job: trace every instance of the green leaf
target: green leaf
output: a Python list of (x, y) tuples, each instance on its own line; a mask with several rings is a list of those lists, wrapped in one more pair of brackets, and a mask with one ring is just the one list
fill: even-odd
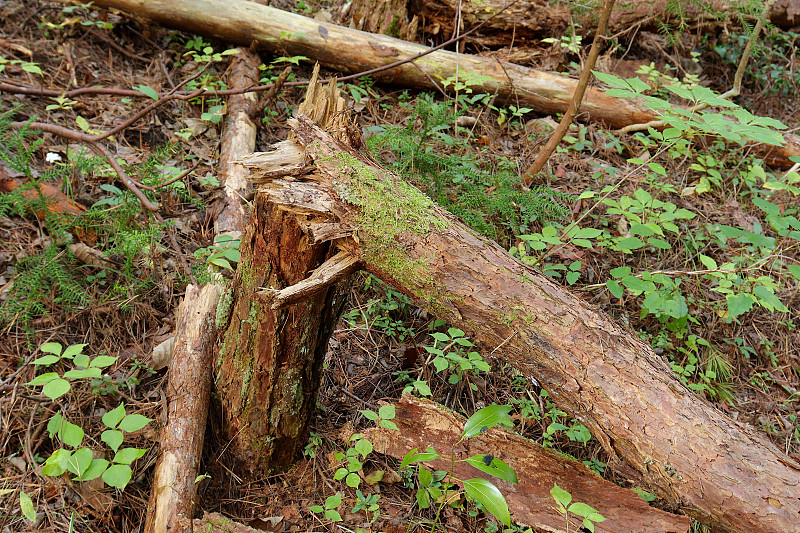
[(138, 414), (132, 414), (126, 416), (119, 424), (118, 429), (128, 433), (138, 431), (147, 425), (152, 419), (146, 417)]
[(76, 367), (80, 368), (84, 368), (88, 367), (91, 360), (89, 356), (84, 354), (76, 354), (73, 359), (73, 363)]
[(88, 469), (92, 461), (92, 451), (88, 448), (81, 448), (73, 453), (68, 463), (67, 470), (79, 478), (81, 478), (82, 474)]
[(466, 421), (462, 435), (462, 439), (471, 438), (497, 425), (502, 425), (506, 427), (512, 427), (513, 425), (509, 415), (512, 407), (508, 405), (491, 405), (483, 408), (476, 412)]
[(118, 451), (115, 455), (112, 461), (113, 463), (122, 464), (131, 464), (132, 462), (146, 454), (147, 450), (148, 449), (126, 448)]
[(82, 353), (82, 350), (89, 344), (75, 344), (67, 347), (63, 352), (62, 357), (71, 359), (78, 354)]
[(666, 240), (655, 237), (651, 237), (647, 239), (647, 243), (654, 247), (659, 249), (666, 250), (671, 249), (671, 244)]
[(55, 355), (60, 356), (63, 348), (61, 344), (56, 342), (49, 342), (44, 344), (40, 347), (40, 351), (47, 353), (50, 353)]
[(77, 125), (82, 131), (86, 132), (90, 129), (90, 125), (86, 119), (79, 115), (78, 115), (75, 120)]
[(599, 514), (594, 508), (585, 503), (581, 502), (577, 502), (572, 504), (568, 507), (569, 512), (573, 513), (582, 517), (587, 517)]
[(337, 508), (341, 505), (342, 501), (342, 496), (339, 492), (326, 498), (325, 503), (325, 509), (333, 509)]
[(325, 509), (321, 506), (317, 505), (313, 505), (308, 508), (311, 512), (318, 513), (322, 513), (324, 510)]
[(42, 473), (43, 475), (56, 477), (61, 475), (66, 471), (69, 460), (72, 454), (71, 451), (64, 449), (58, 449), (51, 454), (46, 461), (42, 469)]
[(373, 411), (369, 410), (360, 410), (359, 412), (367, 419), (372, 421), (376, 421), (380, 418), (378, 414)]
[(636, 492), (644, 501), (651, 502), (655, 501), (657, 499), (655, 495), (649, 492), (639, 488), (633, 488), (634, 492)]
[(84, 430), (79, 426), (64, 420), (59, 430), (58, 435), (59, 439), (66, 445), (75, 448), (79, 447), (84, 437)]
[(27, 520), (34, 524), (36, 523), (36, 514), (33, 502), (29, 495), (25, 492), (21, 491), (19, 496), (20, 504), (20, 508), (23, 514)]
[(342, 521), (342, 517), (338, 511), (332, 509), (328, 509), (327, 511), (326, 509), (324, 515), (326, 519), (336, 522), (338, 522)]
[(755, 298), (749, 294), (727, 294), (726, 299), (728, 306), (728, 315), (734, 318), (749, 311), (755, 302)]
[(624, 289), (618, 282), (613, 280), (606, 281), (606, 286), (611, 294), (616, 298), (621, 298), (624, 293)]
[(394, 419), (396, 415), (396, 411), (395, 406), (391, 404), (387, 404), (380, 407), (378, 413), (381, 419), (388, 420)]
[(73, 369), (65, 372), (63, 377), (76, 380), (79, 379), (98, 378), (103, 374), (99, 368), (83, 368), (81, 369)]
[(425, 487), (429, 487), (433, 482), (433, 475), (431, 471), (425, 467), (420, 465), (418, 471), (418, 479), (421, 486)]
[(356, 488), (360, 485), (361, 477), (356, 473), (350, 473), (346, 476), (345, 481), (346, 485), (352, 488)]
[(106, 413), (102, 416), (102, 422), (108, 427), (113, 429), (122, 421), (126, 414), (124, 407), (124, 402), (121, 402), (116, 408)]
[(391, 430), (399, 430), (398, 426), (392, 421), (390, 420), (380, 420), (379, 423), (380, 426)]
[(70, 382), (61, 378), (56, 378), (44, 385), (42, 393), (51, 399), (54, 400), (69, 392), (71, 387)]
[(553, 487), (550, 491), (550, 493), (553, 498), (560, 507), (561, 508), (560, 512), (565, 513), (567, 507), (572, 500), (572, 495), (567, 491), (561, 488), (555, 483)]
[(132, 471), (129, 466), (117, 464), (111, 466), (104, 471), (102, 475), (102, 478), (107, 485), (117, 488), (122, 489), (130, 482), (132, 475)]
[(515, 472), (507, 463), (497, 458), (487, 454), (479, 454), (465, 459), (464, 461), (481, 471), (504, 480), (510, 483), (519, 483)]
[(52, 355), (45, 355), (34, 360), (31, 364), (42, 366), (48, 366), (53, 364), (61, 360), (60, 356)]
[(434, 460), (440, 458), (440, 456), (432, 447), (428, 447), (425, 452), (418, 452), (418, 448), (414, 448), (405, 455), (400, 466), (400, 470), (404, 469), (414, 462), (421, 462)]
[(146, 85), (140, 85), (138, 86), (134, 86), (133, 89), (138, 91), (154, 100), (159, 100), (159, 95), (157, 91), (151, 87)]
[(104, 431), (101, 435), (101, 441), (105, 443), (113, 450), (117, 452), (122, 443), (124, 439), (123, 433), (121, 431), (114, 429), (109, 429)]
[(626, 238), (622, 238), (616, 241), (616, 246), (621, 250), (626, 251), (638, 249), (646, 245), (645, 243), (636, 237), (630, 237)]
[(709, 270), (717, 270), (718, 268), (717, 262), (712, 258), (703, 254), (699, 254), (699, 258), (702, 264)]
[(468, 496), (482, 505), (484, 509), (494, 516), (498, 520), (507, 526), (511, 526), (511, 519), (507, 503), (502, 494), (496, 486), (488, 481), (483, 479), (475, 478), (476, 479), (465, 480), (463, 484), (465, 491)]
[(100, 476), (106, 471), (110, 464), (107, 460), (100, 458), (94, 458), (86, 470), (81, 478), (82, 481), (89, 481), (95, 479)]
[(431, 504), (430, 499), (428, 492), (425, 488), (419, 488), (416, 493), (416, 497), (418, 505), (421, 509), (425, 509), (429, 508)]
[(118, 357), (112, 356), (99, 356), (92, 359), (92, 360), (89, 366), (93, 368), (105, 368), (112, 365), (117, 361)]
[(365, 439), (361, 439), (355, 443), (354, 447), (364, 458), (368, 455), (373, 451), (373, 445), (369, 440)]
[(32, 380), (25, 384), (31, 386), (37, 386), (46, 384), (60, 377), (58, 373), (54, 372), (47, 372), (49, 373), (42, 374), (36, 377)]
[(631, 267), (624, 266), (611, 269), (610, 274), (615, 278), (620, 278), (631, 274), (632, 270)]

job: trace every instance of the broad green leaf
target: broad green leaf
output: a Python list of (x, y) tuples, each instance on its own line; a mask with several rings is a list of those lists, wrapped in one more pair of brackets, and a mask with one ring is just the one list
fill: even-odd
[(90, 367), (95, 368), (105, 368), (112, 365), (117, 361), (118, 357), (112, 356), (98, 356), (91, 360)]
[(42, 474), (48, 476), (59, 476), (65, 472), (67, 468), (68, 462), (72, 454), (71, 451), (64, 449), (58, 449), (52, 453), (45, 462), (45, 464), (42, 469)]
[(102, 416), (102, 421), (107, 427), (112, 428), (116, 428), (119, 423), (125, 418), (126, 413), (124, 407), (124, 402), (121, 402), (116, 408), (106, 413)]
[(450, 341), (452, 339), (447, 334), (440, 332), (435, 332), (430, 334), (432, 337), (438, 341), (443, 342), (445, 343)]
[(513, 424), (509, 416), (512, 407), (507, 405), (491, 405), (483, 408), (476, 412), (466, 421), (462, 435), (462, 440), (473, 437), (499, 424), (511, 428)]
[(51, 365), (61, 360), (60, 356), (52, 355), (46, 355), (36, 359), (31, 363), (35, 365), (46, 366)]
[(487, 454), (480, 454), (465, 459), (465, 462), (486, 473), (504, 480), (511, 483), (517, 483), (518, 481), (515, 471), (505, 462), (497, 458)]
[(62, 357), (71, 359), (75, 356), (83, 352), (81, 351), (89, 344), (75, 344), (67, 347), (63, 352)]
[(84, 437), (84, 430), (79, 426), (64, 420), (59, 431), (58, 435), (61, 441), (66, 445), (74, 448), (78, 448), (82, 442)]
[(333, 509), (337, 508), (341, 505), (342, 501), (342, 496), (339, 492), (326, 498), (325, 503), (325, 509)]
[(425, 487), (429, 487), (433, 482), (433, 476), (432, 472), (425, 467), (420, 465), (418, 471), (418, 479), (421, 486)]
[[(587, 518), (591, 516), (596, 516), (602, 518), (602, 515), (598, 514), (597, 510), (585, 503), (581, 502), (577, 502), (570, 505), (568, 509), (571, 513)], [(600, 520), (596, 520), (592, 519), (592, 521), (602, 521)]]
[(345, 481), (346, 485), (352, 488), (357, 488), (360, 484), (361, 479), (359, 475), (355, 473), (350, 473), (346, 476)]
[(559, 506), (564, 509), (559, 512), (566, 512), (567, 506), (571, 503), (572, 499), (572, 495), (567, 491), (563, 489), (554, 483), (553, 489), (551, 487), (550, 493), (553, 498)]
[(159, 95), (157, 91), (151, 87), (143, 84), (138, 86), (134, 86), (133, 89), (138, 91), (154, 100), (159, 100)]
[(84, 368), (88, 367), (91, 360), (89, 356), (85, 354), (76, 354), (73, 359), (73, 363), (76, 367), (80, 368)]
[(40, 347), (40, 351), (47, 353), (50, 353), (55, 355), (60, 356), (63, 348), (61, 344), (56, 342), (49, 342), (44, 344)]
[(67, 470), (79, 478), (81, 477), (84, 472), (88, 469), (92, 461), (92, 451), (88, 448), (81, 448), (73, 453), (68, 463)]
[(33, 502), (29, 495), (25, 492), (21, 491), (19, 496), (20, 504), (20, 509), (27, 520), (35, 524), (36, 522), (36, 514)]
[(391, 404), (387, 404), (380, 407), (378, 413), (381, 419), (387, 420), (394, 419), (396, 415), (396, 411), (395, 406)]
[(631, 267), (624, 266), (611, 269), (610, 274), (615, 278), (621, 278), (630, 274), (632, 271)]
[(618, 282), (613, 280), (606, 281), (606, 286), (611, 294), (616, 298), (621, 298), (624, 293), (624, 289)]
[(60, 412), (58, 412), (49, 419), (47, 426), (48, 434), (51, 439), (55, 437), (61, 429), (64, 422), (65, 421)]
[(418, 448), (415, 448), (409, 451), (404, 457), (401, 463), (400, 467), (401, 471), (414, 462), (421, 462), (434, 460), (440, 458), (440, 456), (432, 447), (428, 447), (425, 452), (418, 452)]
[(103, 481), (108, 485), (116, 488), (123, 489), (130, 482), (132, 475), (132, 471), (129, 466), (117, 464), (109, 467), (103, 472), (102, 477)]
[(119, 424), (118, 429), (128, 433), (138, 431), (147, 425), (152, 419), (146, 417), (138, 414), (132, 414), (126, 416)]
[(65, 372), (63, 377), (71, 379), (99, 378), (103, 374), (99, 368), (83, 368), (81, 369), (75, 369)]
[(369, 440), (365, 439), (361, 439), (355, 443), (354, 447), (364, 458), (368, 455), (373, 451), (373, 445)]
[(482, 505), (484, 509), (494, 516), (498, 520), (507, 526), (511, 526), (511, 518), (506, 500), (496, 486), (487, 480), (476, 478), (463, 481), (464, 489), (468, 496)]
[(639, 239), (635, 237), (629, 237), (627, 238), (622, 238), (616, 241), (616, 246), (621, 250), (626, 251), (638, 249), (644, 246), (646, 244)]
[(655, 501), (657, 499), (655, 495), (649, 492), (639, 488), (633, 488), (634, 492), (636, 492), (644, 501), (651, 502)]
[(671, 244), (666, 240), (655, 237), (651, 237), (647, 239), (647, 243), (654, 247), (659, 249), (666, 250), (671, 249)]
[(755, 298), (749, 294), (728, 294), (726, 298), (728, 306), (728, 315), (734, 318), (749, 311), (755, 302)]
[(117, 452), (122, 443), (124, 439), (123, 433), (121, 431), (114, 429), (109, 429), (104, 431), (101, 435), (101, 440), (109, 446), (115, 452)]
[(327, 509), (324, 514), (325, 518), (332, 521), (337, 522), (339, 522), (343, 520), (339, 512), (333, 509)]
[(107, 460), (100, 458), (94, 458), (86, 470), (81, 478), (82, 481), (89, 481), (95, 479), (103, 474), (110, 464)]
[(621, 279), (621, 283), (629, 290), (635, 294), (640, 294), (644, 292), (652, 287), (652, 282), (647, 282), (640, 279), (634, 276), (628, 275)]
[(763, 285), (758, 285), (753, 290), (753, 294), (759, 298), (759, 304), (770, 311), (788, 312), (788, 310), (778, 297), (774, 293), (771, 289)]
[(421, 509), (425, 509), (429, 508), (431, 504), (430, 499), (428, 492), (425, 488), (419, 488), (416, 493), (416, 497), (418, 505)]
[(89, 131), (90, 127), (89, 123), (86, 119), (79, 115), (78, 115), (75, 120), (77, 125), (82, 131), (87, 132)]
[(146, 454), (147, 449), (127, 448), (118, 451), (115, 455), (112, 462), (120, 464), (131, 464), (132, 462)]
[(709, 270), (717, 270), (718, 267), (716, 261), (712, 258), (703, 254), (699, 254), (699, 258), (702, 264)]
[(369, 420), (373, 421), (377, 421), (379, 419), (379, 415), (373, 411), (371, 410), (360, 410), (359, 412), (366, 418)]
[(325, 509), (321, 506), (317, 505), (313, 505), (308, 508), (311, 512), (318, 513), (322, 513), (324, 510)]
[(61, 378), (56, 378), (44, 385), (42, 392), (44, 395), (54, 400), (69, 392), (71, 386), (69, 382)]
[(58, 373), (54, 372), (47, 372), (49, 373), (42, 374), (36, 377), (32, 380), (25, 384), (31, 386), (37, 386), (46, 384), (60, 377)]
[(391, 430), (399, 430), (398, 426), (392, 421), (390, 420), (380, 420), (379, 423), (380, 426)]

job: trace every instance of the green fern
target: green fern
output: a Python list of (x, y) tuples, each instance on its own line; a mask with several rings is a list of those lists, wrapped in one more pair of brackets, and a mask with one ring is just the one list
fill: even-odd
[(531, 223), (564, 218), (570, 212), (558, 200), (570, 200), (567, 195), (542, 186), (529, 191), (521, 191), (519, 173), (515, 164), (505, 159), (494, 161), (469, 153), (461, 153), (461, 145), (449, 134), (456, 119), (452, 105), (446, 102), (436, 102), (430, 94), (422, 94), (413, 102), (412, 111), (405, 125), (385, 127), (367, 140), (367, 145), (386, 161), (387, 165), (417, 185), (436, 202), (461, 218), (467, 225), (502, 244), (509, 245), (516, 236), (531, 230)]

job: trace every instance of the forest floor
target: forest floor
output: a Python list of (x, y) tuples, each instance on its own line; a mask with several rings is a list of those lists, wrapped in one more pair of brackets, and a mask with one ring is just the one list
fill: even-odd
[[(86, 87), (144, 88), (138, 97), (104, 94), (46, 97), (0, 89), (0, 510), (0, 531), (142, 531), (164, 416), (166, 370), (153, 370), (152, 350), (173, 333), (176, 309), (190, 277), (183, 263), (200, 279), (210, 263), (229, 278), (236, 263), (235, 242), (214, 242), (211, 204), (219, 190), (215, 174), (224, 101), (208, 97), (167, 103), (104, 142), (159, 206), (160, 221), (145, 212), (109, 166), (77, 141), (39, 131), (10, 128), (8, 122), (32, 119), (90, 133), (111, 129), (149, 104), (148, 89), (169, 90), (209, 66), (185, 88), (224, 88), (229, 57), (207, 58), (206, 46), (221, 54), (227, 44), (85, 8), (35, 0), (13, 0), (0, 4), (0, 85), (71, 90)], [(800, 177), (763, 164), (752, 151), (704, 132), (683, 143), (661, 144), (652, 133), (616, 133), (589, 122), (574, 125), (530, 193), (521, 194), (516, 184), (553, 127), (553, 120), (516, 106), (501, 107), (465, 83), (458, 100), (374, 84), (369, 78), (342, 85), (370, 148), (379, 159), (477, 229), (630, 327), (672, 364), (678, 378), (731, 417), (760, 429), (779, 449), (800, 460), (800, 221)], [(309, 445), (291, 472), (243, 482), (215, 429), (220, 423), (211, 409), (196, 506), (266, 531), (430, 531), (436, 512), (418, 507), (413, 481), (390, 458), (372, 454), (363, 471), (385, 470), (384, 482), (362, 486), (365, 499), (380, 495), (377, 511), (355, 510), (357, 492), (333, 477), (350, 435), (373, 424), (359, 412), (398, 398), (408, 385), (425, 381), (434, 400), (467, 415), (489, 404), (510, 404), (518, 433), (587, 464), (603, 477), (632, 489), (631, 482), (581, 424), (549, 401), (545, 382), (535, 388), (491, 358), (491, 349), (443, 342), (463, 334), (435, 320), (408, 298), (363, 272), (351, 278), (350, 303), (331, 339)], [(604, 54), (602, 70), (630, 78), (637, 69), (650, 94), (675, 98), (665, 87), (693, 73), (700, 84), (722, 93), (730, 87), (746, 37), (736, 24), (696, 27), (689, 20), (687, 30), (666, 35), (645, 31), (619, 37), (619, 47)], [(754, 114), (780, 120), (790, 131), (800, 129), (800, 65), (795, 55), (797, 34), (771, 29), (757, 47), (737, 103)], [(125, 490), (41, 473), (59, 446), (49, 433), (58, 412), (94, 447), (122, 404), (129, 424), (123, 442), (138, 458), (111, 480)], [(257, 151), (287, 137), (286, 122), (303, 97), (303, 87), (284, 88), (259, 122)], [(528, 54), (530, 64), (575, 76), (587, 49), (570, 48), (570, 36), (555, 35)], [(494, 520), (469, 508), (445, 508), (438, 523), (449, 531), (497, 531)], [(261, 55), (265, 83), (293, 63), (295, 81), (308, 80), (312, 64), (305, 59)], [(337, 493), (345, 495), (338, 523), (308, 509)], [(102, 369), (70, 380), (32, 381), (47, 371), (93, 366)], [(446, 344), (450, 363), (434, 366), (432, 351)], [(316, 14), (315, 3), (296, 2), (297, 13)], [(336, 17), (340, 10), (325, 3), (324, 10)], [(63, 348), (84, 344), (66, 358)]]

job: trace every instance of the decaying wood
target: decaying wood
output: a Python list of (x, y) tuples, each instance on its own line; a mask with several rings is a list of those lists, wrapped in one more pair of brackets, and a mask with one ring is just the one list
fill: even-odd
[(268, 288), (257, 291), (256, 295), (269, 302), (272, 309), (276, 310), (286, 305), (298, 302), (319, 293), (358, 270), (358, 259), (345, 252), (340, 252), (327, 260), (306, 278), (298, 283), (280, 290)]
[[(401, 459), (413, 448), (424, 450), (430, 445), (444, 458), (429, 463), (434, 470), (451, 471), (450, 452), (452, 448), (456, 462), (480, 454), (487, 454), (505, 461), (516, 473), (519, 483), (512, 484), (485, 474), (464, 462), (456, 463), (452, 474), (459, 479), (482, 478), (492, 481), (504, 494), (515, 522), (534, 528), (538, 531), (566, 533), (564, 516), (556, 510), (550, 491), (554, 482), (572, 494), (573, 501), (589, 504), (605, 517), (606, 521), (597, 523), (594, 531), (606, 533), (648, 533), (687, 532), (690, 524), (688, 518), (668, 513), (651, 507), (634, 492), (620, 487), (601, 478), (581, 463), (561, 456), (505, 429), (496, 427), (459, 444), (465, 419), (432, 402), (405, 395), (396, 405), (396, 415), (393, 421), (397, 424), (399, 431), (377, 428), (365, 431), (376, 451)], [(568, 531), (580, 531), (580, 523), (572, 523)]]
[[(305, 182), (275, 180), (268, 184), (276, 194), (272, 200), (262, 193), (256, 195), (253, 215), (240, 242), (241, 259), (224, 304), (230, 311), (225, 320), (227, 326), (216, 364), (216, 387), (220, 396), (223, 423), (221, 431), (227, 443), (226, 450), (234, 456), (243, 475), (262, 476), (265, 471), (289, 468), (306, 442), (320, 381), (323, 358), (327, 350), (328, 340), (346, 299), (330, 282), (306, 281), (310, 273), (320, 268), (334, 252), (330, 242), (316, 243), (304, 230), (310, 219), (333, 206), (333, 197), (318, 205), (311, 202), (295, 211), (282, 209), (282, 206), (299, 205), (307, 195)], [(300, 109), (336, 131), (342, 128), (344, 102), (312, 84)], [(277, 163), (278, 167), (270, 167), (264, 175), (273, 175), (286, 168), (283, 162), (299, 155), (290, 149), (291, 157), (265, 158), (266, 164)], [(301, 301), (294, 300), (292, 292), (299, 287), (314, 290), (305, 292)], [(277, 296), (278, 305), (273, 308), (274, 299), (257, 297), (258, 290)], [(340, 264), (339, 275), (353, 267)], [(327, 268), (322, 268), (324, 275), (333, 275)], [(316, 68), (313, 79), (319, 75)]]
[[(280, 205), (294, 212), (307, 202), (319, 205), (311, 189), (317, 187), (319, 196), (335, 199), (323, 216), (356, 230), (357, 240), (339, 240), (338, 247), (361, 259), (369, 271), (413, 298), (432, 314), (464, 330), (495, 355), (516, 367), (530, 381), (547, 387), (557, 404), (585, 424), (609, 452), (618, 454), (641, 473), (649, 489), (703, 523), (712, 525), (720, 531), (800, 532), (800, 465), (778, 450), (754, 429), (732, 420), (679, 382), (666, 362), (636, 336), (529, 266), (523, 265), (495, 243), (468, 228), (407, 183), (379, 166), (359, 151), (333, 138), (302, 115), (289, 123), (317, 169), (305, 175), (305, 195), (281, 196), (280, 202), (295, 201), (294, 205)], [(271, 196), (276, 190), (262, 184), (260, 190)]]
[(207, 284), (201, 289), (193, 285), (187, 286), (186, 295), (176, 311), (177, 318), (175, 346), (169, 372), (167, 422), (161, 433), (159, 456), (153, 480), (145, 527), (145, 533), (164, 533), (177, 530), (176, 525), (180, 517), (192, 517), (196, 487), (195, 482), (199, 466), (208, 411), (211, 384), (212, 350), (216, 337), (214, 326), (214, 312), (222, 292), (222, 284)]
[[(196, 483), (208, 413), (211, 384), (212, 353), (217, 338), (215, 324), (216, 310), (224, 289), (221, 277), (217, 275), (212, 283), (207, 284), (201, 289), (193, 285), (188, 286), (183, 301), (176, 311), (177, 320), (174, 343), (169, 371), (167, 424), (162, 430), (159, 452), (145, 526), (145, 533), (164, 533), (177, 530), (178, 521), (181, 517), (193, 519), (193, 503), (196, 491)], [(246, 209), (244, 196), (252, 186), (247, 179), (248, 172), (244, 166), (236, 164), (235, 160), (254, 150), (256, 129), (248, 114), (248, 110), (256, 98), (253, 94), (234, 95), (229, 99), (223, 128), (222, 145), (218, 173), (224, 188), (215, 223), (218, 235), (224, 234), (236, 238), (241, 237)], [(260, 59), (242, 47), (232, 60), (231, 75), (228, 82), (231, 87), (247, 87), (257, 81)]]
[[(94, 7), (115, 8), (156, 23), (248, 45), (255, 41), (265, 49), (281, 55), (303, 55), (316, 60), (327, 67), (346, 73), (356, 73), (391, 64), (426, 51), (427, 47), (382, 35), (373, 34), (315, 20), (244, 0), (95, 0)], [(531, 108), (545, 114), (563, 113), (572, 97), (577, 81), (558, 74), (540, 71), (488, 57), (480, 57), (439, 50), (412, 62), (373, 75), (375, 81), (428, 90), (435, 89), (440, 81), (458, 76), (482, 76), (482, 83), (472, 86), (473, 91), (496, 95), (498, 101)], [(592, 120), (600, 121), (614, 128), (650, 122), (659, 118), (654, 112), (634, 100), (614, 98), (595, 88), (588, 88), (580, 110)], [(788, 158), (800, 155), (800, 137), (785, 133), (786, 146), (780, 147), (764, 147), (763, 156), (768, 164), (788, 168), (793, 164)]]
[[(427, 34), (438, 35), (442, 41), (454, 34), (456, 20), (460, 20), (461, 31), (485, 23), (481, 30), (466, 39), (488, 46), (523, 46), (547, 37), (556, 37), (564, 34), (573, 20), (580, 28), (593, 29), (597, 24), (596, 10), (575, 10), (575, 4), (566, 2), (549, 2), (545, 0), (354, 0), (348, 12), (349, 19), (360, 29), (413, 41), (420, 30)], [(733, 11), (726, 0), (712, 0), (708, 2), (671, 2), (664, 0), (634, 0), (620, 3), (611, 17), (609, 28), (614, 33), (629, 29), (655, 30), (665, 24), (678, 23), (680, 17), (693, 23), (724, 24), (731, 18), (724, 15)], [(800, 25), (800, 0), (778, 0), (770, 10), (771, 23), (786, 29)], [(711, 8), (719, 12), (718, 16), (711, 13)], [(413, 34), (409, 29), (413, 20)]]

